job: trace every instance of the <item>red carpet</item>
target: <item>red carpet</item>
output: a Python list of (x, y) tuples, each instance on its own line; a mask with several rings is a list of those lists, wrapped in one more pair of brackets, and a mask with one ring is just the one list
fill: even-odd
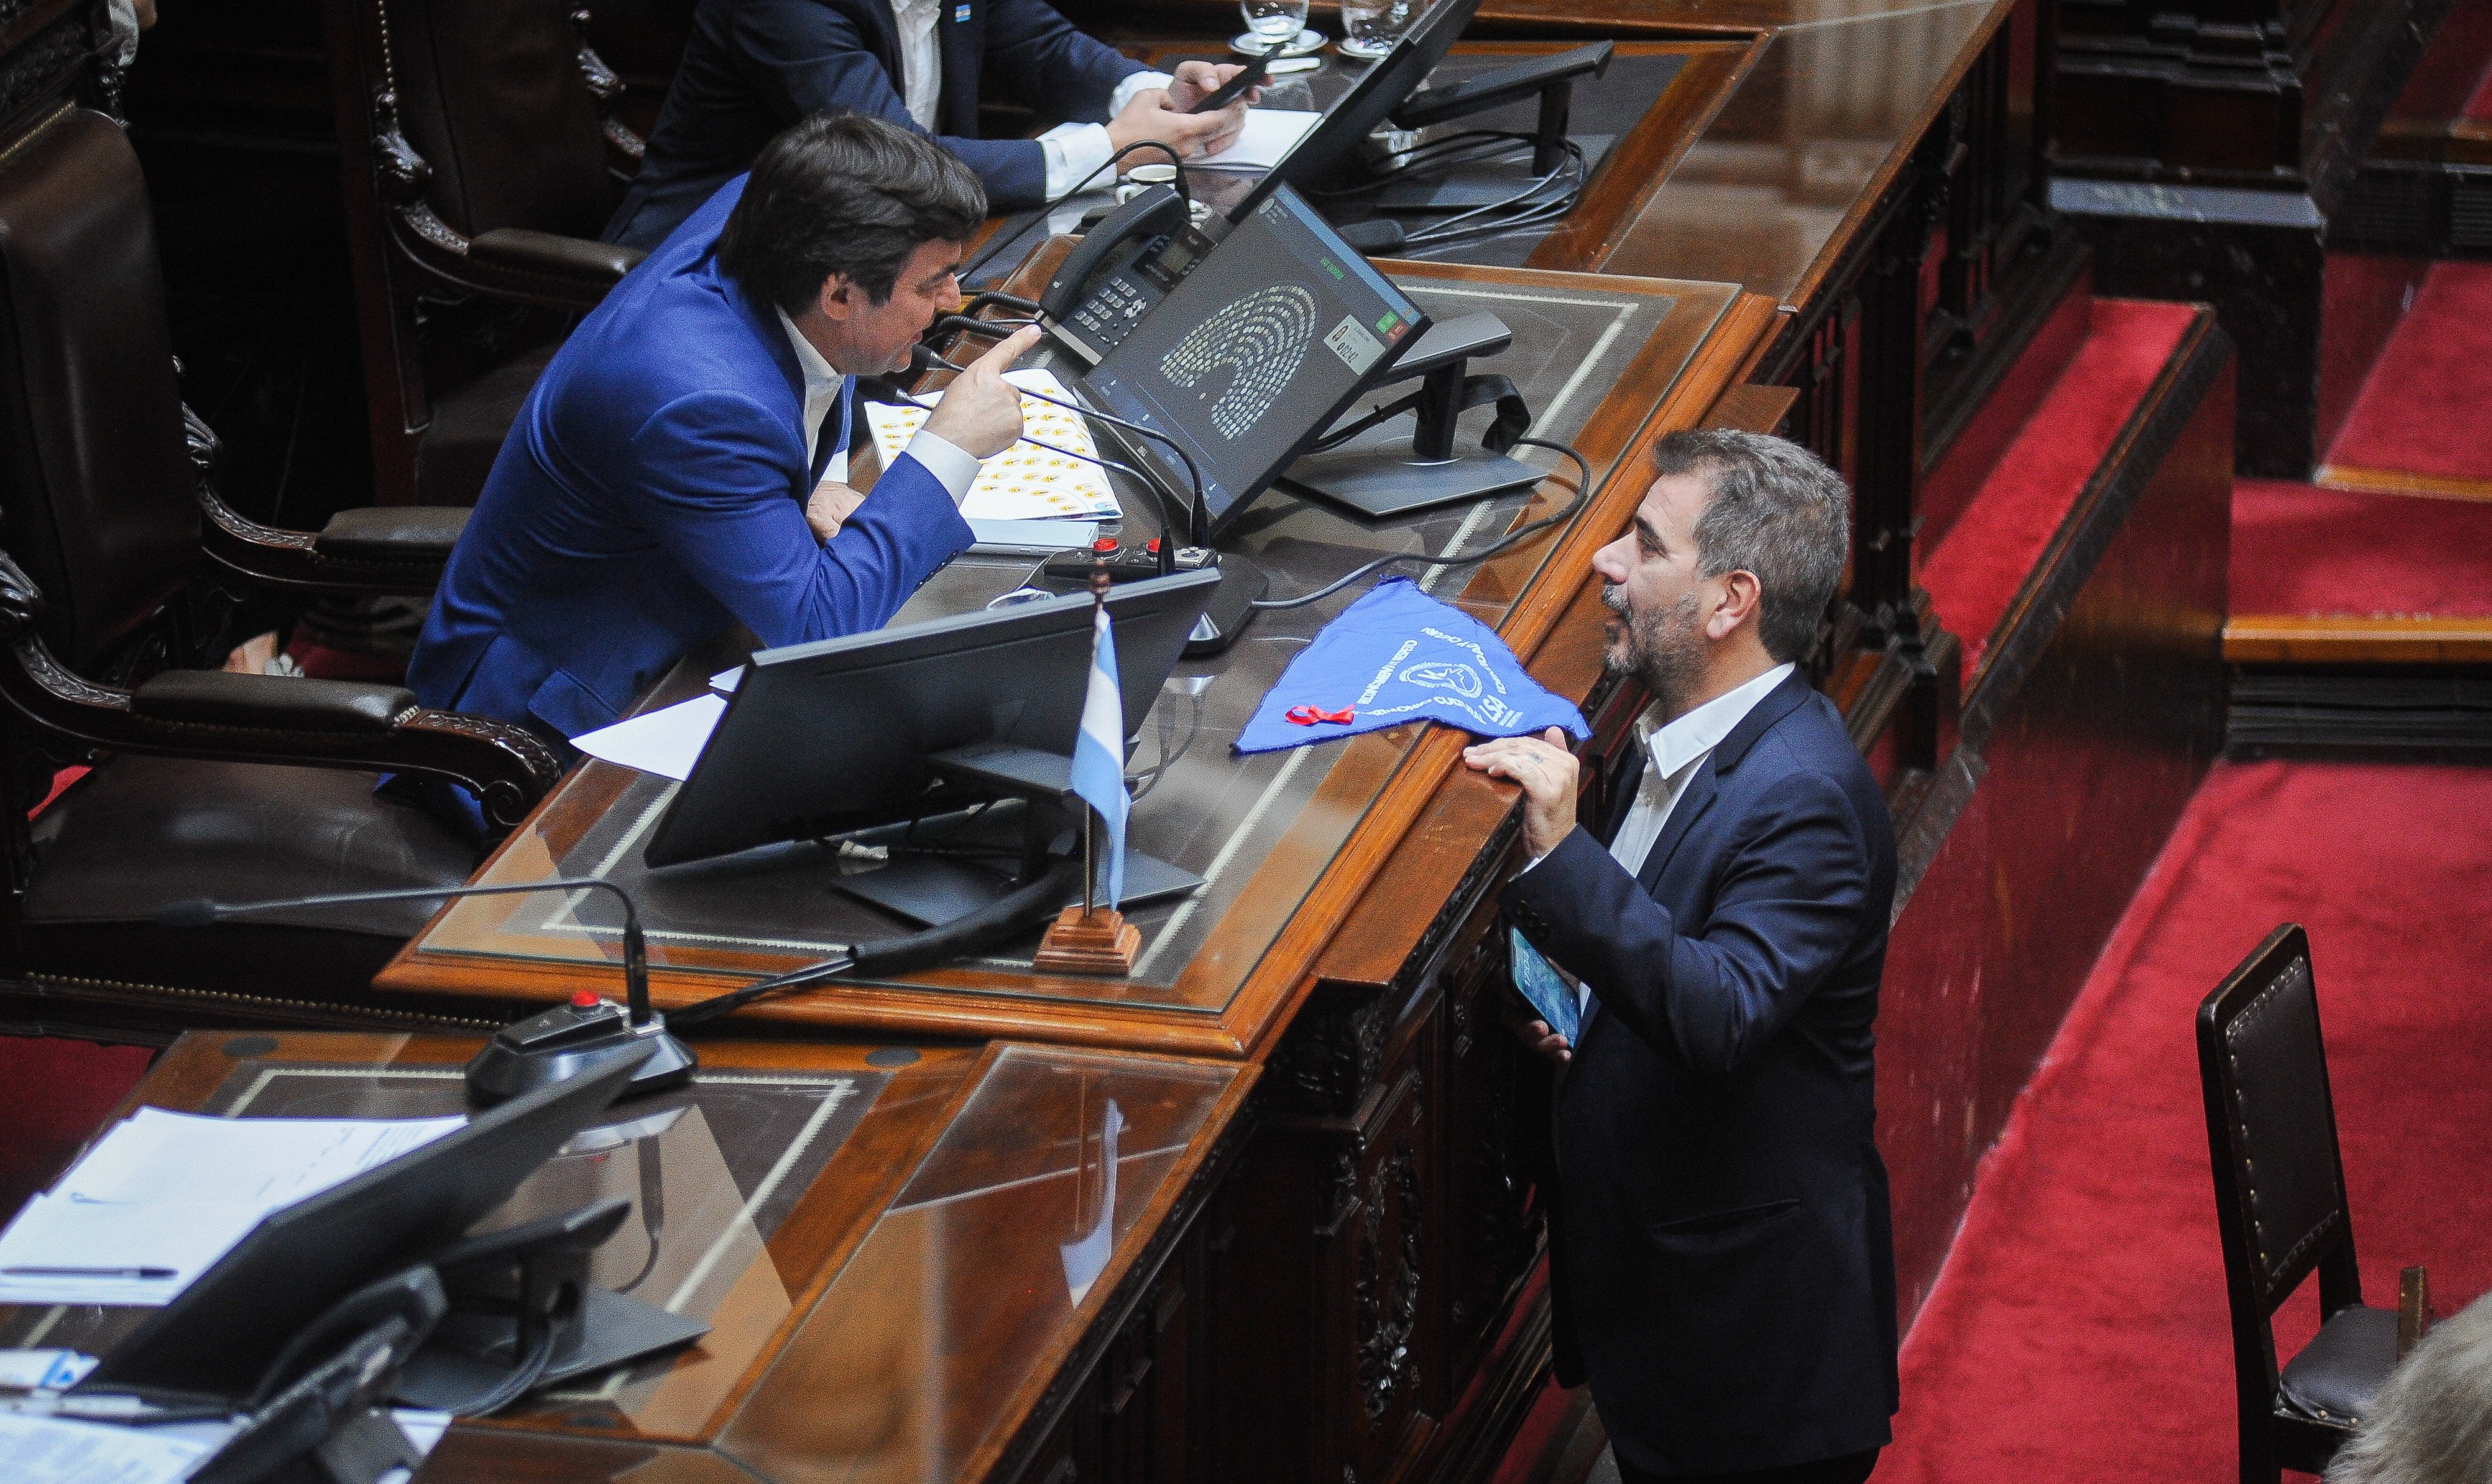
[(2284, 482), (2240, 478), (2234, 484), (2229, 608), (2236, 613), (2473, 616), (2492, 614), (2492, 503), (2341, 491)]
[[(2192, 1037), (2195, 1005), (2278, 921), (2299, 920), (2310, 931), (2366, 1300), (2392, 1306), (2401, 1264), (2429, 1263), (2437, 1307), (2446, 1315), (2492, 1286), (2492, 1030), (2479, 981), (2492, 953), (2492, 915), (2472, 909), (2492, 888), (2492, 771), (2375, 763), (2217, 763), (2122, 921), (1988, 1161), (1947, 1266), (1905, 1345), (1899, 1435), (1876, 1475), (1886, 1484), (2041, 1479), (2221, 1480), (2238, 1477), (2227, 1314)], [(2315, 1327), (2315, 1300), (2304, 1292), (2278, 1319), (2287, 1354)]]
[(2190, 305), (2097, 298), (2087, 340), (1965, 511), (1921, 563), (1920, 580), (1932, 595), (1940, 621), (1963, 642), (1965, 679), (1969, 684), (1997, 626), (2127, 420), (2164, 367), (2195, 312)]
[(104, 1047), (86, 1041), (0, 1037), (0, 1127), (9, 1133), (0, 1146), (0, 1221), (15, 1213), (29, 1195), (48, 1184), (96, 1128), (144, 1074), (153, 1053), (142, 1047)]
[(2437, 262), (2372, 370), (2326, 459), (2330, 465), (2425, 475), (2443, 479), (2492, 480), (2492, 420), (2482, 404), (2483, 367), (2492, 364), (2492, 262)]

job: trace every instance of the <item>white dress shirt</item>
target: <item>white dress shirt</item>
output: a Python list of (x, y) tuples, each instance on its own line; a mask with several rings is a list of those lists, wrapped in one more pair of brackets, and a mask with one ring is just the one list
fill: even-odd
[[(1629, 874), (1638, 876), (1700, 764), (1767, 694), (1795, 670), (1795, 664), (1785, 663), (1665, 724), (1660, 717), (1658, 701), (1647, 707), (1631, 726), (1648, 756), (1639, 780), (1638, 794), (1610, 846), (1610, 853)], [(1588, 1015), (1591, 995), (1589, 986), (1577, 983), (1578, 1005)], [(1528, 873), (1547, 857), (1535, 857), (1523, 869)]]
[[(801, 334), (785, 312), (776, 312), (796, 354), (804, 381), (804, 409), (802, 415), (809, 467), (817, 451), (818, 436), (823, 421), (843, 394), (846, 378)], [(905, 450), (939, 480), (957, 506), (964, 498), (980, 471), (979, 460), (922, 427)], [(846, 484), (848, 470), (846, 449), (833, 452), (820, 482)]]
[(1632, 725), (1649, 757), (1640, 779), (1637, 797), (1614, 838), (1610, 853), (1631, 874), (1639, 874), (1700, 763), (1739, 724), (1753, 707), (1794, 671), (1794, 664), (1785, 663), (1665, 724), (1660, 720), (1657, 703), (1648, 707)]
[[(902, 68), (901, 90), (905, 109), (920, 128), (934, 132), (942, 88), (941, 57), (937, 30), (941, 6), (950, 0), (890, 0), (900, 45)], [(1062, 195), (1088, 175), (1104, 166), (1113, 152), (1106, 128), (1099, 124), (1064, 124), (1039, 135), (1045, 162), (1045, 193), (1050, 199)], [(1172, 84), (1171, 75), (1147, 71), (1125, 77), (1111, 95), (1110, 115), (1121, 112), (1141, 91)], [(1094, 187), (1112, 186), (1112, 180), (1093, 183)]]

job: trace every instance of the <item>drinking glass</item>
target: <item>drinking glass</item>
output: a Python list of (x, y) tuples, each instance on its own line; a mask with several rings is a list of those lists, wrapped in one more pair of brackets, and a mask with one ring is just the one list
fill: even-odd
[(1408, 27), (1420, 8), (1413, 0), (1341, 0), (1341, 14), (1346, 33), (1338, 47), (1344, 55), (1371, 59), (1383, 57)]
[(1286, 46), (1304, 29), (1309, 8), (1308, 0), (1240, 0), (1240, 10), (1250, 34), (1262, 48), (1273, 50)]

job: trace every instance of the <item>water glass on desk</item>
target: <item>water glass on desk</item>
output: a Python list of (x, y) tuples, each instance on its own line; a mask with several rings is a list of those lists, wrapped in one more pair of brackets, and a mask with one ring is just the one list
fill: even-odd
[(1339, 0), (1345, 35), (1338, 47), (1344, 55), (1369, 59), (1383, 57), (1408, 28), (1419, 7), (1413, 0)]
[(1305, 25), (1309, 8), (1308, 0), (1240, 0), (1240, 11), (1249, 32), (1264, 48), (1276, 51), (1293, 42)]

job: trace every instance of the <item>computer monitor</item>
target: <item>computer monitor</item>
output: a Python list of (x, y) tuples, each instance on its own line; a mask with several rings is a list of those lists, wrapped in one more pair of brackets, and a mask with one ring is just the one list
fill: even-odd
[(627, 1084), (640, 1057), (615, 1060), (474, 1115), (466, 1125), (332, 1188), (271, 1214), (184, 1291), (105, 1354), (82, 1386), (91, 1392), (139, 1388), (240, 1398), (248, 1394), (293, 1338), (350, 1291), (447, 1246), (501, 1202), (568, 1141), (596, 1121)]
[[(783, 841), (817, 838), (916, 817), (947, 807), (928, 757), (981, 742), (999, 742), (1070, 757), (1085, 698), (1093, 635), (1092, 599), (1072, 594), (755, 654), (721, 720), (653, 834), (643, 857), (652, 868), (703, 859)], [(1126, 737), (1136, 736), (1220, 578), (1208, 569), (1116, 585), (1107, 600), (1116, 649)]]
[(1284, 185), (1304, 192), (1315, 191), (1351, 160), (1366, 137), (1425, 82), (1473, 17), (1480, 0), (1435, 0), (1382, 57), (1372, 64), (1231, 212), (1231, 222), (1242, 223)]
[[(1183, 445), (1202, 478), (1204, 523), (1213, 536), (1314, 442), (1427, 326), (1426, 314), (1412, 300), (1340, 238), (1292, 188), (1278, 186), (1082, 379), (1084, 393), (1103, 410), (1163, 432)], [(1166, 489), (1192, 495), (1185, 465), (1155, 440), (1118, 435), (1129, 452), (1158, 471)]]

